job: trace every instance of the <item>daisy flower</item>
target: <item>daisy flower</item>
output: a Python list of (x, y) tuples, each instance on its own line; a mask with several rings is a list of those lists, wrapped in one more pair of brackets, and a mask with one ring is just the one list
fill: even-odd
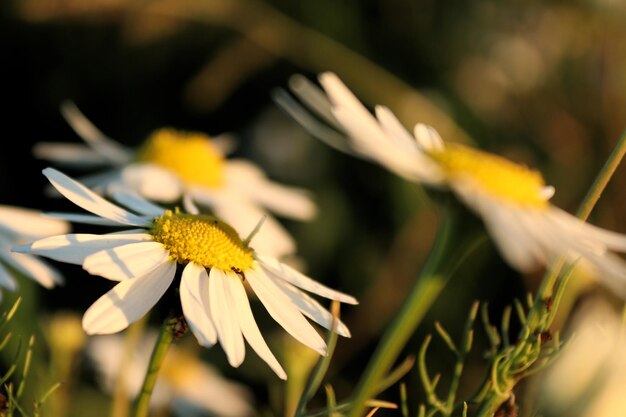
[(432, 126), (416, 124), (413, 134), (409, 133), (389, 109), (383, 106), (375, 106), (375, 116), (366, 108), (334, 73), (326, 72), (319, 76), (323, 91), (303, 78), (293, 78), (292, 89), (313, 111), (334, 126), (336, 131), (321, 123), (288, 95), (277, 96), (278, 103), (315, 136), (346, 152), (377, 163), (407, 180), (432, 187), (448, 189), (480, 217), (506, 261), (519, 271), (530, 272), (547, 265), (558, 256), (563, 256), (568, 262), (577, 262), (592, 267), (602, 280), (614, 290), (626, 296), (626, 264), (613, 251), (626, 252), (626, 236), (593, 226), (556, 207), (549, 202), (555, 191), (553, 187), (547, 186), (539, 172), (501, 157), (457, 143), (445, 143)]
[[(268, 347), (254, 319), (247, 295), (247, 288), (256, 295), (272, 318), (296, 339), (322, 355), (326, 352), (325, 342), (306, 318), (330, 329), (334, 317), (306, 292), (346, 303), (357, 304), (353, 297), (328, 288), (270, 256), (263, 255), (249, 246), (249, 239), (242, 240), (233, 227), (210, 215), (165, 210), (133, 193), (116, 192), (116, 200), (134, 212), (109, 202), (80, 183), (51, 167), (42, 171), (55, 188), (68, 199), (93, 214), (55, 214), (70, 221), (133, 228), (108, 234), (68, 234), (42, 239), (29, 244), (15, 247), (15, 251), (40, 255), (59, 261), (81, 265), (87, 272), (118, 282), (111, 290), (90, 306), (83, 316), (82, 324), (87, 334), (109, 334), (119, 332), (146, 314), (164, 294), (174, 281), (178, 264), (182, 268), (179, 290), (184, 317), (201, 346), (211, 347), (219, 341), (227, 356), (230, 364), (236, 368), (242, 363), (245, 353), (244, 338), (264, 361), (284, 380), (286, 374)], [(335, 332), (346, 337), (350, 335), (346, 326), (339, 322)]]
[[(213, 367), (202, 361), (185, 349), (174, 345), (169, 350), (160, 370), (154, 393), (151, 398), (151, 406), (155, 411), (170, 408), (176, 416), (204, 416), (207, 412), (213, 417), (245, 417), (254, 415), (252, 393), (242, 385), (226, 379)], [(157, 339), (157, 333), (151, 330), (140, 340), (129, 359), (125, 360), (125, 339), (120, 335), (103, 335), (89, 339), (86, 351), (88, 357), (95, 366), (99, 377), (99, 382), (105, 391), (112, 393), (118, 388), (120, 372), (124, 372), (122, 379), (129, 396), (135, 398), (140, 391), (149, 363), (151, 350)]]
[[(154, 131), (138, 149), (130, 149), (109, 138), (100, 131), (71, 103), (65, 103), (61, 108), (63, 116), (86, 144), (52, 143), (39, 143), (34, 148), (34, 156), (68, 167), (80, 169), (100, 170), (100, 172), (80, 179), (82, 183), (99, 192), (110, 194), (121, 186), (131, 188), (147, 199), (165, 203), (175, 202), (186, 196), (199, 205), (210, 207), (217, 216), (240, 230), (251, 230), (261, 216), (270, 212), (283, 217), (304, 221), (312, 219), (316, 213), (316, 207), (309, 193), (303, 189), (282, 185), (269, 180), (257, 165), (243, 159), (225, 158), (233, 146), (233, 141), (224, 136), (212, 139), (204, 133), (163, 128)], [(257, 247), (267, 253), (278, 257), (294, 254), (295, 242), (288, 232), (275, 218), (268, 216), (263, 228), (255, 239)]]
[(12, 291), (16, 290), (18, 285), (15, 279), (15, 273), (31, 278), (46, 288), (50, 288), (63, 283), (62, 275), (52, 267), (31, 255), (11, 252), (11, 248), (17, 244), (67, 232), (69, 231), (69, 225), (66, 221), (46, 217), (36, 210), (12, 206), (0, 205), (0, 287)]

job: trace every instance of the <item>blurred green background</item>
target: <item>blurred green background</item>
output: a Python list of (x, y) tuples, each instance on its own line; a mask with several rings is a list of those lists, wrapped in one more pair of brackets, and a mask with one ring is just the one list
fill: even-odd
[[(75, 210), (65, 202), (44, 197), (45, 178), (40, 174), (46, 163), (32, 158), (31, 147), (39, 141), (80, 142), (59, 112), (60, 102), (70, 99), (107, 135), (131, 147), (140, 144), (152, 130), (165, 126), (213, 134), (232, 133), (239, 141), (234, 156), (252, 159), (277, 181), (311, 189), (321, 211), (312, 223), (284, 222), (296, 237), (307, 272), (321, 282), (355, 295), (362, 304), (344, 307), (343, 318), (353, 331), (353, 339), (340, 341), (327, 378), (341, 399), (349, 395), (384, 329), (400, 305), (431, 246), (440, 211), (419, 187), (401, 180), (377, 166), (343, 155), (309, 136), (270, 99), (273, 89), (286, 86), (290, 76), (299, 72), (314, 80), (320, 71), (335, 71), (367, 105), (387, 104), (410, 129), (417, 121), (433, 125), (445, 140), (467, 142), (539, 169), (557, 190), (553, 203), (573, 213), (626, 124), (626, 3), (617, 0), (541, 1), (329, 0), (305, 1), (185, 0), (131, 1), (119, 0), (5, 0), (0, 6), (0, 78), (3, 103), (2, 121), (4, 150), (0, 154), (0, 203), (49, 210)], [(493, 318), (498, 318), (504, 305), (534, 289), (541, 273), (522, 276), (505, 265), (489, 242), (454, 277), (406, 349), (406, 355), (415, 354), (425, 334), (432, 332), (434, 319), (442, 322), (457, 337), (472, 300), (488, 301)], [(41, 332), (42, 317), (64, 309), (81, 313), (111, 285), (107, 281), (87, 275), (78, 267), (59, 266), (67, 276), (67, 285), (48, 292), (23, 281), (24, 313), (31, 329)], [(229, 368), (219, 347), (200, 354), (230, 376), (254, 388), (260, 412), (280, 415), (289, 409), (285, 388), (269, 373), (257, 374), (251, 349), (240, 371)], [(615, 231), (626, 232), (626, 170), (620, 167), (590, 221)], [(84, 383), (77, 387), (69, 416), (84, 416), (95, 400), (103, 404), (88, 415), (108, 415), (107, 398), (99, 394), (87, 362), (81, 362), (76, 369)], [(452, 364), (448, 351), (434, 343), (431, 367), (445, 371)], [(414, 371), (405, 376), (412, 408), (424, 398)], [(482, 371), (479, 350), (461, 389), (469, 392)], [(390, 401), (399, 401), (396, 386), (380, 396)], [(276, 324), (260, 318), (262, 328), (278, 334)], [(467, 213), (468, 225), (481, 226)], [(323, 405), (321, 394), (314, 404)]]

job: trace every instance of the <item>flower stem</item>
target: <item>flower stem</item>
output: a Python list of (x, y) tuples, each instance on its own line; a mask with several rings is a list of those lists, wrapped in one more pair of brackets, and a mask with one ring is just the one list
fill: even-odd
[[(454, 267), (450, 268), (449, 262), (450, 258), (450, 243), (455, 241), (453, 232), (456, 225), (456, 215), (449, 212), (444, 217), (438, 232), (435, 243), (430, 253), (423, 270), (405, 301), (400, 311), (388, 329), (384, 334), (357, 387), (353, 398), (352, 407), (349, 417), (359, 417), (363, 414), (366, 402), (376, 395), (378, 384), (389, 370), (414, 331), (449, 280), (457, 265), (463, 260), (464, 256), (457, 257)], [(468, 254), (476, 245), (463, 245), (464, 255)]]
[(174, 339), (174, 330), (179, 320), (171, 312), (166, 318), (161, 326), (160, 333), (152, 353), (145, 378), (137, 400), (135, 412), (135, 417), (147, 417), (148, 415), (151, 396), (158, 376), (159, 371), (167, 352)]

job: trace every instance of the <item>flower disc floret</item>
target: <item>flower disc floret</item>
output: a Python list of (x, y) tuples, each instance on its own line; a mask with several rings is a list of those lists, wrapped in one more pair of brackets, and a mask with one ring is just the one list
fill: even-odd
[(429, 155), (439, 163), (446, 175), (451, 181), (462, 178), (468, 178), (477, 183), (483, 189), (496, 197), (516, 203), (538, 207), (547, 207), (547, 201), (540, 191), (546, 186), (543, 178), (539, 172), (515, 163), (501, 157), (474, 149), (458, 144), (447, 144), (445, 148), (431, 151)]
[(226, 271), (233, 271), (240, 272), (251, 268), (254, 259), (253, 250), (244, 243), (233, 228), (212, 216), (203, 214), (187, 214), (168, 210), (163, 214), (155, 219), (150, 231), (156, 241), (163, 244), (166, 249), (170, 252), (170, 256), (179, 263), (194, 262), (208, 268), (216, 268)]
[(223, 157), (211, 143), (211, 139), (205, 134), (194, 132), (181, 132), (167, 127), (154, 132), (139, 151), (136, 158), (140, 161), (153, 163), (171, 170), (181, 177), (183, 181), (192, 184), (200, 185), (212, 188), (222, 186), (224, 179), (223, 166), (224, 162)]

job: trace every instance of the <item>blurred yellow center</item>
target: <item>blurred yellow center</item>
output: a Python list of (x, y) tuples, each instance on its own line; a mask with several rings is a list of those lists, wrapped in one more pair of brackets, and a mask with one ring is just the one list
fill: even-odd
[(431, 152), (430, 156), (438, 162), (449, 178), (470, 178), (486, 191), (497, 197), (517, 203), (542, 207), (547, 206), (547, 200), (542, 196), (541, 191), (545, 184), (541, 174), (522, 165), (517, 164), (498, 156), (457, 144), (447, 144), (444, 149)]
[(151, 233), (156, 241), (162, 243), (170, 253), (171, 257), (180, 263), (193, 261), (207, 268), (216, 268), (226, 271), (233, 271), (240, 272), (249, 269), (253, 262), (253, 250), (244, 243), (232, 227), (212, 216), (201, 214), (197, 215), (168, 211), (155, 219), (151, 229)]
[(150, 162), (166, 168), (174, 172), (186, 183), (211, 187), (219, 187), (223, 182), (223, 157), (212, 144), (210, 138), (202, 133), (177, 131), (169, 128), (164, 128), (154, 132), (139, 151), (137, 157), (138, 161)]

